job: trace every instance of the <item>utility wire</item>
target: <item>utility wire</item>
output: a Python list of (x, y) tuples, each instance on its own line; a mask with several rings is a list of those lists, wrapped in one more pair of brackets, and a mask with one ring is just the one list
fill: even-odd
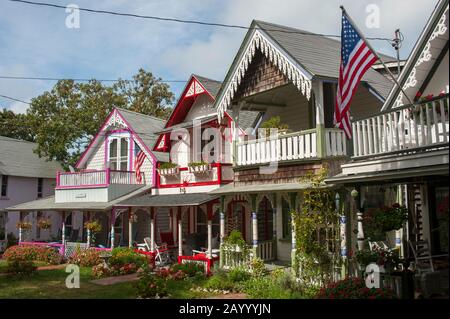
[(11, 100), (19, 102), (26, 104), (31, 105), (31, 103), (25, 101), (12, 97), (1, 94), (0, 93), (0, 97), (1, 97)]
[[(220, 23), (208, 22), (196, 20), (190, 20), (146, 15), (127, 13), (105, 10), (101, 10), (79, 7), (78, 10), (86, 12), (110, 15), (130, 17), (134, 18), (154, 20), (198, 25), (238, 29), (249, 30), (259, 30), (277, 32), (295, 34), (299, 34), (317, 36), (337, 38), (341, 38), (341, 35), (329, 34), (322, 34), (314, 33), (298, 30), (277, 29), (257, 28), (253, 28), (241, 25), (239, 25)], [(23, 0), (10, 0), (8, 1), (19, 3), (38, 6), (42, 6), (56, 8), (65, 10), (67, 7), (65, 6), (51, 3), (47, 3)], [(372, 40), (393, 41), (391, 39), (380, 37), (366, 37), (366, 39)]]

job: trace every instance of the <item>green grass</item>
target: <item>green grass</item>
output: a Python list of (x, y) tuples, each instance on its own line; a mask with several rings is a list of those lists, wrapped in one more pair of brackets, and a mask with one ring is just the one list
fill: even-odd
[[(6, 262), (0, 259), (0, 299), (105, 299), (130, 299), (138, 298), (134, 286), (135, 282), (129, 282), (103, 286), (92, 283), (91, 268), (87, 267), (80, 267), (80, 288), (68, 289), (64, 283), (68, 275), (64, 269), (46, 270), (41, 270), (30, 276), (10, 276), (5, 274)], [(190, 280), (168, 281), (168, 290), (171, 298), (182, 299), (204, 298), (210, 295), (205, 293), (190, 291), (191, 287), (203, 285), (206, 279), (192, 279)]]

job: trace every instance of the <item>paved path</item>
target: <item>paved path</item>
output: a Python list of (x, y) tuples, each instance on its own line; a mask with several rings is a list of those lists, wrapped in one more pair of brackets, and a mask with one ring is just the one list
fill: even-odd
[(118, 283), (122, 283), (124, 282), (135, 281), (139, 279), (137, 272), (133, 274), (126, 275), (120, 276), (116, 276), (99, 279), (91, 281), (93, 283), (100, 285), (112, 285)]
[(62, 269), (66, 267), (68, 265), (66, 264), (58, 264), (60, 265), (55, 265), (41, 266), (37, 268), (38, 271), (43, 270), (49, 270)]

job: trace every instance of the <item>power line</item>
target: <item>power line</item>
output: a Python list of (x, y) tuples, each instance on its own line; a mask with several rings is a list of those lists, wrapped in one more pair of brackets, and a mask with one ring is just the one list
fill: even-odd
[[(259, 28), (261, 27), (253, 28), (241, 25), (230, 24), (209, 22), (202, 21), (163, 17), (128, 13), (119, 12), (115, 11), (91, 9), (89, 8), (78, 7), (77, 9), (84, 12), (104, 14), (108, 15), (121, 16), (143, 19), (147, 19), (154, 20), (198, 25), (238, 29), (247, 30), (261, 30), (266, 31), (286, 33), (307, 35), (327, 37), (337, 38), (341, 38), (341, 35), (329, 34), (324, 34), (314, 33), (298, 30), (275, 29)], [(55, 4), (23, 0), (10, 0), (8, 1), (30, 5), (50, 7), (67, 10), (67, 6)], [(391, 39), (380, 37), (365, 37), (369, 40), (393, 41)]]
[[(120, 80), (131, 81), (135, 81), (132, 79), (120, 79), (122, 78), (114, 79), (106, 79), (84, 78), (68, 78), (46, 77), (39, 77), (17, 76), (6, 76), (0, 75), (0, 79), (13, 80), (32, 80), (49, 81), (72, 80), (76, 82), (86, 82), (96, 80), (94, 81), (105, 82), (116, 82)], [(173, 82), (179, 83), (183, 83), (188, 81), (186, 80), (170, 80), (156, 79), (160, 82), (175, 83)], [(214, 82), (219, 82), (221, 81), (211, 80), (206, 80), (207, 83), (209, 81)]]
[(31, 103), (25, 101), (12, 97), (1, 94), (0, 93), (0, 97), (2, 97), (13, 101), (20, 102), (26, 104), (31, 105)]

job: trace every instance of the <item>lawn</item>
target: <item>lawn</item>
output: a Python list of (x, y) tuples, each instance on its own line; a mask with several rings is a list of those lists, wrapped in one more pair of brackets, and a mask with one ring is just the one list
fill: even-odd
[[(6, 264), (4, 260), (0, 260), (0, 299), (14, 298), (21, 299), (37, 298), (50, 299), (131, 299), (138, 298), (134, 286), (135, 282), (127, 282), (104, 286), (92, 283), (91, 267), (80, 267), (80, 289), (75, 288), (71, 289), (66, 288), (65, 281), (68, 274), (65, 269), (41, 270), (34, 275), (22, 277), (15, 277), (4, 275)], [(171, 298), (186, 299), (198, 298), (205, 297), (202, 293), (190, 291), (192, 284), (201, 285), (203, 280), (200, 279), (193, 283), (189, 281), (172, 281), (168, 282), (168, 288)]]

